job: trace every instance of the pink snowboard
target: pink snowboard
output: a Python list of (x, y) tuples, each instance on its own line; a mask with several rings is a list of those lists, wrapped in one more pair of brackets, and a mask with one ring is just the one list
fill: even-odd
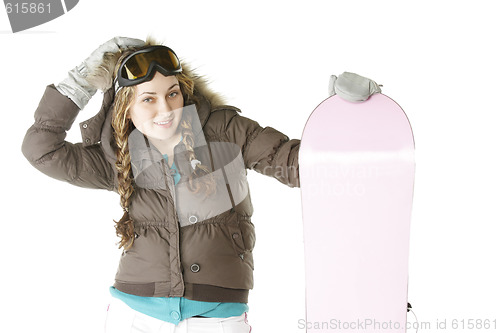
[(306, 279), (306, 320), (298, 323), (309, 332), (405, 332), (406, 322), (410, 220), (412, 204), (414, 179), (414, 144), (411, 127), (404, 112), (393, 100), (382, 94), (375, 94), (363, 103), (350, 103), (336, 96), (326, 99), (312, 113), (304, 129), (299, 156), (301, 190), (303, 213)]

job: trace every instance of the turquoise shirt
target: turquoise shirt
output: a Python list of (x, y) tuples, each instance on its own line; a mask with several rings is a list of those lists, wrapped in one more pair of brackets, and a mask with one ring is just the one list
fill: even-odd
[[(225, 318), (233, 316), (238, 316), (248, 311), (248, 305), (245, 303), (228, 303), (195, 301), (179, 297), (146, 297), (129, 294), (120, 291), (113, 287), (109, 287), (112, 296), (121, 300), (131, 308), (146, 315), (177, 325), (182, 320), (198, 315), (206, 317), (210, 317)], [(175, 183), (176, 185), (181, 178), (177, 168), (174, 162), (171, 168)], [(168, 155), (163, 155), (163, 156), (168, 164)]]
[[(170, 168), (171, 169), (175, 184), (177, 184), (179, 181), (181, 177), (175, 164), (175, 161)], [(165, 154), (163, 156), (168, 166), (168, 156), (169, 155)]]
[(182, 320), (198, 315), (209, 317), (225, 318), (233, 316), (238, 316), (248, 311), (248, 305), (245, 303), (228, 303), (195, 301), (179, 297), (146, 297), (133, 295), (124, 293), (110, 286), (111, 295), (123, 301), (131, 308), (146, 315), (177, 325)]

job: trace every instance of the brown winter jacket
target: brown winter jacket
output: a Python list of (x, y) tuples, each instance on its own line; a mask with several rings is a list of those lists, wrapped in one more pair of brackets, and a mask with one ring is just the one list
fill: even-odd
[[(224, 186), (230, 199), (230, 205), (227, 210), (201, 218), (191, 215), (181, 216), (180, 210), (176, 208), (176, 197), (172, 177), (166, 169), (167, 164), (153, 158), (150, 164), (158, 170), (163, 170), (157, 181), (141, 184), (140, 177), (135, 178), (134, 192), (131, 198), (130, 215), (134, 222), (136, 237), (131, 248), (123, 252), (115, 279), (115, 286), (118, 290), (135, 295), (162, 297), (185, 297), (192, 300), (216, 302), (247, 302), (249, 289), (253, 288), (253, 263), (252, 252), (255, 240), (254, 226), (251, 221), (252, 207), (249, 193), (243, 190), (244, 196), (236, 200), (228, 183)], [(35, 121), (26, 134), (22, 148), (23, 154), (35, 168), (52, 177), (85, 188), (105, 189), (117, 192), (116, 160), (110, 110), (114, 96), (114, 89), (106, 90), (100, 112), (90, 119), (81, 123), (82, 143), (73, 144), (65, 141), (66, 133), (70, 128), (80, 110), (70, 99), (60, 93), (53, 85), (48, 85), (35, 113)], [(299, 186), (298, 173), (298, 162), (299, 140), (290, 140), (283, 134), (270, 127), (262, 128), (257, 122), (241, 116), (238, 109), (230, 106), (213, 106), (211, 96), (197, 90), (196, 94), (200, 102), (196, 110), (208, 148), (217, 142), (236, 143), (245, 169), (251, 169), (275, 178), (291, 187)], [(182, 176), (188, 171), (190, 165), (176, 159)], [(242, 168), (238, 181), (243, 187), (246, 182), (246, 171)], [(197, 157), (205, 164), (210, 164), (209, 157)], [(191, 223), (181, 223), (186, 219)]]

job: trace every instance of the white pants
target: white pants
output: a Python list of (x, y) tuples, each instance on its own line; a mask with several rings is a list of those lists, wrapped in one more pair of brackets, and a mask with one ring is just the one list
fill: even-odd
[(246, 313), (239, 316), (224, 318), (200, 318), (198, 317), (185, 319), (176, 325), (146, 315), (132, 309), (122, 301), (115, 298), (111, 298), (106, 318), (105, 329), (105, 333), (251, 333), (251, 327), (248, 323)]

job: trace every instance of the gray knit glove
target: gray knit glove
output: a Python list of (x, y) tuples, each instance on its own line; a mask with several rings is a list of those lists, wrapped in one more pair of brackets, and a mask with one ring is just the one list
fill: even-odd
[(372, 94), (381, 92), (380, 86), (374, 81), (368, 78), (349, 72), (345, 72), (338, 76), (332, 75), (331, 74), (329, 86), (329, 95), (331, 96), (336, 94), (340, 97), (351, 102), (361, 102), (367, 100)]
[(86, 59), (78, 66), (68, 72), (68, 77), (58, 84), (56, 88), (59, 92), (69, 98), (81, 109), (85, 107), (91, 98), (96, 92), (96, 88), (90, 85), (86, 80), (86, 76), (101, 64), (103, 57), (105, 53), (116, 53), (121, 50), (124, 50), (130, 47), (139, 47), (145, 45), (144, 41), (137, 39), (122, 37), (115, 37), (100, 46)]

